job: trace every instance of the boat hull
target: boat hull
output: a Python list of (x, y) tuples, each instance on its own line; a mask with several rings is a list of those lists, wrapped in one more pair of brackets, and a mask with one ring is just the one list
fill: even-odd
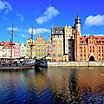
[(3, 70), (1, 71), (6, 70), (29, 70), (34, 68), (34, 66), (17, 66), (19, 67), (13, 66), (15, 67), (10, 66), (8, 67), (0, 67), (0, 70)]

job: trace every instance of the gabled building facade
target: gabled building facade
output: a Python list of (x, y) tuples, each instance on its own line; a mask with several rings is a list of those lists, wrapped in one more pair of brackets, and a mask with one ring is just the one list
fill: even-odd
[[(2, 58), (10, 58), (11, 54), (11, 49), (10, 42), (0, 42), (1, 46), (2, 45), (1, 49), (2, 53)], [(20, 56), (20, 44), (15, 42), (13, 46), (12, 47), (12, 58), (19, 58)]]
[(46, 56), (46, 43), (41, 34), (39, 35), (38, 36), (35, 42), (35, 57), (39, 59)]
[(26, 46), (22, 43), (20, 47), (20, 57), (26, 57)]

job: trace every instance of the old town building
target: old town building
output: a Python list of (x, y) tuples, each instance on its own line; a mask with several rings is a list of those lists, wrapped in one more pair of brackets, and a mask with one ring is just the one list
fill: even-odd
[[(39, 35), (38, 36), (36, 40), (28, 39), (26, 42), (26, 58), (32, 58), (30, 57), (34, 58), (38, 58), (39, 59), (45, 56), (46, 56), (46, 43), (41, 34)], [(32, 49), (31, 48), (31, 44), (33, 44)]]
[[(52, 61), (63, 61), (64, 53), (64, 45), (63, 42), (64, 44), (63, 40), (64, 42), (63, 38), (64, 39), (63, 35), (64, 35), (63, 31), (63, 27), (52, 27)], [(66, 56), (65, 59), (66, 61)]]
[(103, 61), (104, 59), (104, 36), (96, 36), (92, 35), (88, 36), (81, 36), (81, 25), (79, 16), (77, 16), (75, 20), (75, 22), (74, 26), (55, 27), (52, 27), (52, 35), (51, 33), (52, 37), (52, 61)]
[(73, 61), (74, 59), (74, 29), (75, 31), (74, 27), (70, 26), (65, 26), (64, 29), (64, 45), (65, 43), (64, 48), (65, 46), (64, 50), (64, 54), (68, 56), (67, 62), (68, 61)]
[[(26, 58), (32, 58), (30, 57), (34, 58), (35, 56), (35, 48), (34, 43), (35, 45), (34, 40), (30, 39), (29, 38), (26, 42)], [(32, 50), (31, 48), (31, 44), (33, 44)]]
[(70, 59), (70, 61), (74, 60), (74, 28), (71, 26), (67, 26), (63, 27), (52, 27), (51, 31), (52, 29), (52, 43), (53, 47), (52, 52), (52, 57), (53, 61), (69, 61)]
[[(1, 50), (2, 56), (0, 57), (5, 58), (10, 58), (11, 54), (11, 49), (10, 42), (0, 42), (1, 46), (2, 46)], [(15, 42), (12, 48), (12, 58), (19, 58), (20, 56), (20, 44)]]
[(20, 57), (26, 57), (26, 46), (22, 43), (20, 47)]
[[(74, 26), (67, 26), (59, 27), (55, 26), (51, 28), (51, 40), (49, 37), (46, 42), (41, 35), (38, 35), (37, 39), (36, 40), (28, 39), (26, 42), (26, 58), (31, 58), (32, 55), (32, 58), (37, 58), (39, 59), (43, 57), (47, 56), (46, 59), (50, 61), (84, 61), (103, 61), (104, 59), (104, 36), (96, 36), (92, 35), (88, 36), (82, 36), (81, 31), (81, 25), (79, 16), (78, 15), (75, 19), (75, 23)], [(16, 52), (18, 51), (14, 50), (14, 53), (17, 54)], [(8, 49), (8, 53), (9, 55), (9, 51)], [(17, 49), (16, 47), (15, 49)]]
[(41, 34), (39, 35), (38, 36), (35, 42), (35, 57), (39, 59), (46, 56), (46, 43)]
[(15, 59), (16, 57), (19, 58), (20, 56), (20, 44), (16, 42), (15, 42), (13, 47), (14, 49), (14, 55)]
[(75, 42), (74, 46), (76, 47), (74, 47), (75, 53), (75, 61), (104, 61), (104, 36), (96, 36), (92, 35), (88, 36), (81, 36), (80, 23), (80, 19), (78, 16), (76, 19), (76, 26), (75, 24), (76, 28), (74, 36), (75, 34)]
[(80, 37), (80, 61), (103, 61), (104, 59), (104, 36), (96, 36), (93, 35), (89, 36), (84, 36)]
[(52, 42), (50, 38), (49, 36), (46, 42), (46, 56), (48, 57), (46, 57), (48, 61), (52, 61)]

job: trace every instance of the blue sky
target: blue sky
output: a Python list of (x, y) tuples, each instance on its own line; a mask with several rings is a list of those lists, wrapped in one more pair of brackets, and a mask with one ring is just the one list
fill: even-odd
[(81, 20), (81, 34), (83, 35), (87, 35), (96, 34), (100, 35), (104, 34), (104, 0), (0, 0), (0, 41), (9, 41), (10, 39), (10, 35), (11, 25), (14, 25), (14, 31), (15, 29), (14, 36), (14, 41), (16, 42), (25, 43), (28, 38), (30, 37), (29, 32), (32, 25), (35, 28), (34, 33), (34, 38), (35, 40), (39, 33), (40, 35), (41, 33), (45, 40), (49, 36), (51, 36), (51, 31), (50, 33), (51, 27), (52, 26), (62, 26), (69, 25), (73, 26), (74, 24), (75, 18), (78, 14), (80, 16)]

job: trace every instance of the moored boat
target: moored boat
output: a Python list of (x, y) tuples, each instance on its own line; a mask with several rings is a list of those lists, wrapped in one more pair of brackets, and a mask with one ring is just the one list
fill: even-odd
[(24, 64), (18, 63), (20, 64), (17, 63), (15, 64), (10, 65), (12, 64), (2, 64), (0, 65), (0, 69), (1, 71), (8, 70), (14, 71), (17, 70), (27, 70), (34, 69), (34, 66), (29, 64)]
[(47, 61), (46, 59), (39, 59), (41, 60), (36, 59), (35, 64), (35, 68), (48, 68)]

